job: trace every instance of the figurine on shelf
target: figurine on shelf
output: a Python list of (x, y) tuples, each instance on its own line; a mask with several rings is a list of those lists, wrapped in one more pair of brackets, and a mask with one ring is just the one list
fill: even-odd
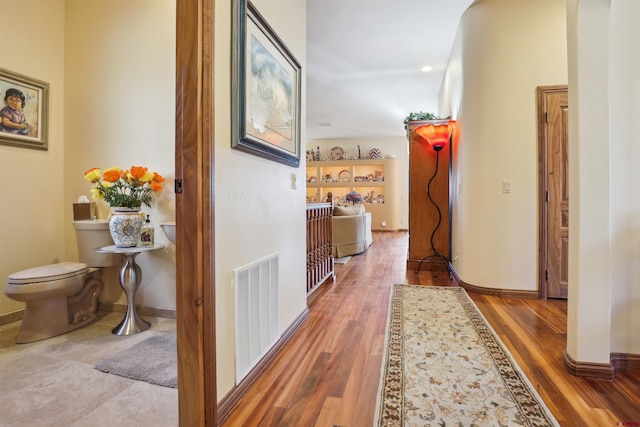
[(328, 192), (327, 195), (326, 202), (328, 203), (332, 203), (332, 199), (333, 197), (332, 192)]

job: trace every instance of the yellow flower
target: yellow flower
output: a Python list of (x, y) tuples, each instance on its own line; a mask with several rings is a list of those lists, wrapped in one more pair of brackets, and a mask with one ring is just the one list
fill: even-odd
[(87, 170), (84, 174), (85, 178), (92, 183), (95, 183), (99, 181), (101, 173), (101, 170), (98, 168), (94, 168)]
[(152, 182), (154, 179), (155, 174), (152, 172), (147, 171), (140, 177), (139, 178), (141, 182)]
[(99, 168), (92, 168), (85, 172), (84, 177), (94, 185), (91, 191), (92, 197), (96, 200), (103, 200), (113, 207), (122, 207), (139, 208), (143, 204), (150, 207), (153, 192), (159, 192), (163, 190), (164, 177), (154, 172), (149, 172), (147, 167), (139, 166), (131, 166), (129, 170), (124, 170), (118, 167), (112, 167), (104, 170), (101, 177)]
[(95, 187), (90, 190), (91, 192), (92, 198), (95, 200), (104, 200), (104, 192), (102, 192), (99, 188), (95, 188)]

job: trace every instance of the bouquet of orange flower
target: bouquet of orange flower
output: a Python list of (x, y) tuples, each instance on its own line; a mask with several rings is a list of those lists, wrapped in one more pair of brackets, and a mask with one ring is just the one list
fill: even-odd
[(150, 172), (147, 167), (139, 166), (133, 166), (128, 170), (123, 170), (117, 167), (106, 169), (101, 174), (101, 169), (95, 168), (90, 169), (84, 173), (84, 177), (94, 185), (91, 191), (92, 197), (96, 200), (104, 200), (112, 207), (116, 207), (139, 208), (143, 204), (149, 207), (152, 199), (152, 192), (156, 192), (164, 190), (162, 184), (165, 180), (162, 176), (155, 172)]

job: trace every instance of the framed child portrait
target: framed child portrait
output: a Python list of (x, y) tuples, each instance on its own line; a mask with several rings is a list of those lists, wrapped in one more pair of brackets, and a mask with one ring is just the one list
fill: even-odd
[(3, 101), (0, 105), (0, 144), (43, 150), (48, 150), (48, 141), (47, 137), (48, 127), (48, 106), (49, 84), (5, 69), (0, 68), (0, 97)]

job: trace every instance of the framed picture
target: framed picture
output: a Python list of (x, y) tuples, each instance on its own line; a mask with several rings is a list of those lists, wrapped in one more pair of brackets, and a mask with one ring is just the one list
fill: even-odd
[(234, 50), (232, 84), (233, 89), (232, 110), (233, 124), (232, 147), (255, 155), (291, 166), (298, 167), (300, 163), (300, 150), (301, 66), (295, 58), (251, 2), (247, 0), (234, 0)]
[(5, 69), (0, 68), (0, 96), (3, 102), (0, 106), (0, 144), (44, 150), (48, 149), (47, 133), (48, 129), (48, 98), (49, 84)]

